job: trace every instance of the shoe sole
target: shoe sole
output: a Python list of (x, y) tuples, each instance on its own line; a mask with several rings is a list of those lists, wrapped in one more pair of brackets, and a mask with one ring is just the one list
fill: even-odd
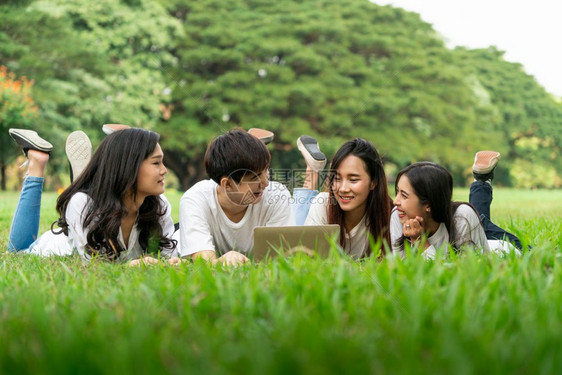
[(31, 149), (49, 153), (51, 152), (53, 147), (51, 143), (48, 142), (39, 136), (35, 131), (23, 129), (9, 129), (9, 134), (23, 150), (24, 153), (27, 157), (27, 151)]
[(70, 164), (72, 177), (72, 180), (76, 180), (87, 166), (92, 156), (92, 145), (90, 140), (86, 134), (82, 131), (75, 131), (69, 135), (66, 141), (66, 154)]
[(297, 143), (298, 148), (302, 153), (306, 153), (310, 155), (315, 161), (326, 161), (325, 153), (321, 152), (318, 146), (317, 140), (314, 138), (306, 135), (298, 138)]
[(254, 128), (248, 129), (248, 133), (254, 136), (262, 141), (266, 145), (273, 141), (274, 137), (274, 133), (273, 132), (262, 129)]
[(501, 157), (500, 153), (495, 151), (479, 151), (475, 155), (474, 163), (472, 169), (473, 173), (481, 175), (485, 175), (490, 173), (494, 170), (498, 163)]

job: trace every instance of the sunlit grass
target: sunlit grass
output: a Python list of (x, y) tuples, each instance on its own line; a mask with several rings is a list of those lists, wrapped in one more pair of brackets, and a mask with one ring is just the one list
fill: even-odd
[[(476, 255), (470, 252), (428, 262), (413, 254), (404, 259), (392, 258), (355, 262), (335, 254), (328, 260), (316, 260), (301, 256), (231, 269), (210, 266), (201, 262), (173, 267), (164, 264), (134, 270), (126, 266), (100, 263), (86, 266), (77, 258), (41, 258), (0, 253), (0, 373), (133, 373), (216, 374), (431, 373), (562, 373), (562, 266), (560, 208), (562, 198), (559, 192), (496, 190), (492, 213), (501, 223), (512, 225), (525, 243), (532, 243), (534, 249), (521, 256)], [(0, 206), (1, 239), (4, 249), (16, 195), (2, 195)], [(55, 218), (53, 193), (45, 196), (42, 229), (46, 229)], [(534, 214), (525, 207), (529, 201), (540, 207), (544, 215)], [(175, 219), (180, 195), (168, 192), (168, 198), (175, 207)], [(466, 200), (468, 193), (459, 189), (457, 199)], [(537, 192), (551, 201), (543, 206)]]
[[(546, 190), (542, 189), (532, 190), (525, 190), (495, 187), (493, 191), (493, 200), (491, 208), (492, 219), (501, 223), (509, 222), (512, 218), (519, 219), (529, 218), (532, 219), (536, 218), (557, 219), (562, 218), (562, 190)], [(454, 188), (454, 199), (461, 201), (468, 201), (469, 195), (469, 189), (465, 188)]]

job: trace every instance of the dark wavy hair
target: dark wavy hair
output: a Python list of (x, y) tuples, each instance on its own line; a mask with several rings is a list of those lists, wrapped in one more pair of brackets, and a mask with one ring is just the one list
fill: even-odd
[[(375, 241), (381, 239), (383, 242), (381, 247), (382, 255), (386, 254), (386, 246), (390, 244), (390, 236), (389, 227), (390, 223), (391, 201), (388, 192), (387, 181), (381, 157), (373, 145), (369, 142), (361, 138), (357, 138), (342, 145), (332, 159), (328, 176), (328, 189), (329, 193), (328, 216), (328, 222), (331, 224), (340, 224), (340, 244), (343, 248), (345, 244), (345, 213), (337, 203), (332, 186), (338, 168), (344, 159), (351, 155), (355, 156), (361, 159), (371, 180), (376, 184), (373, 190), (370, 191), (366, 203), (366, 224), (370, 234)], [(369, 246), (365, 255), (370, 257), (371, 253), (371, 247)]]
[[(84, 192), (91, 200), (83, 214), (83, 226), (88, 229), (86, 253), (91, 256), (96, 256), (115, 261), (124, 250), (118, 243), (118, 236), (122, 218), (128, 213), (122, 201), (130, 191), (135, 199), (137, 192), (137, 179), (141, 163), (153, 153), (159, 140), (159, 135), (155, 132), (134, 128), (115, 132), (105, 137), (82, 174), (59, 196), (56, 207), (59, 217), (57, 223), (64, 233), (68, 235), (68, 226), (65, 215), (70, 199), (78, 192)], [(147, 196), (138, 211), (137, 227), (139, 231), (139, 243), (146, 253), (149, 249), (149, 244), (156, 240), (159, 248), (174, 249), (176, 241), (164, 236), (159, 219), (166, 214), (163, 200), (158, 196)]]
[[(473, 206), (464, 202), (452, 202), (453, 184), (453, 178), (451, 174), (447, 169), (440, 165), (432, 162), (425, 161), (412, 164), (404, 168), (398, 173), (395, 184), (395, 191), (398, 192), (398, 182), (402, 176), (407, 176), (412, 187), (421, 204), (429, 204), (431, 209), (430, 213), (433, 220), (439, 223), (444, 223), (448, 232), (451, 246), (456, 250), (461, 246), (465, 244), (466, 239), (458, 239), (454, 219), (454, 214), (460, 205), (465, 204), (469, 206), (476, 212)], [(405, 237), (403, 236), (397, 240), (396, 245), (403, 249), (404, 245)]]

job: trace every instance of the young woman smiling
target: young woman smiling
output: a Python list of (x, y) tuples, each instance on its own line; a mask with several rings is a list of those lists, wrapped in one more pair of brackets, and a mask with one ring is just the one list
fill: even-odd
[[(87, 260), (95, 256), (114, 261), (126, 261), (141, 258), (150, 250), (161, 250), (164, 255), (172, 255), (175, 251), (175, 241), (171, 239), (174, 229), (169, 203), (163, 196), (164, 188), (164, 177), (167, 171), (163, 163), (163, 154), (158, 142), (159, 137), (156, 133), (139, 129), (127, 129), (108, 135), (102, 142), (83, 172), (58, 198), (56, 207), (60, 216), (57, 223), (60, 228), (58, 232), (51, 230), (38, 238), (40, 204), (45, 171), (52, 145), (41, 138), (32, 130), (10, 129), (10, 134), (22, 148), (29, 161), (28, 171), (12, 223), (9, 240), (9, 250), (44, 255), (70, 255), (75, 250)], [(153, 262), (155, 258), (147, 257), (147, 262)], [(149, 249), (151, 243), (155, 249)]]
[[(391, 204), (388, 193), (386, 176), (383, 167), (382, 161), (377, 151), (372, 144), (362, 138), (358, 138), (343, 144), (333, 157), (328, 174), (327, 192), (320, 193), (310, 188), (312, 184), (306, 184), (304, 189), (294, 189), (293, 196), (295, 204), (295, 215), (297, 224), (302, 224), (302, 218), (306, 217), (304, 225), (340, 224), (340, 244), (346, 253), (356, 259), (372, 255), (370, 239), (375, 241), (382, 240), (381, 253), (385, 255), (385, 246), (390, 243), (389, 225)], [(317, 143), (309, 139), (309, 143), (299, 142), (299, 147), (307, 163), (309, 177), (322, 168), (318, 164), (322, 161), (323, 154), (318, 154)]]
[[(511, 234), (491, 223), (489, 215), (492, 198), (492, 191), (490, 182), (493, 177), (493, 170), (499, 159), (499, 153), (488, 151), (477, 153), (473, 167), (475, 181), (471, 187), (470, 203), (452, 202), (453, 180), (451, 174), (443, 167), (433, 162), (421, 162), (410, 165), (399, 172), (395, 183), (396, 197), (394, 201), (395, 208), (392, 213), (391, 226), (392, 247), (394, 252), (403, 252), (406, 240), (413, 246), (420, 248), (424, 257), (433, 259), (438, 249), (445, 250), (450, 244), (456, 251), (466, 246), (482, 252), (516, 250), (502, 240), (508, 239), (521, 249), (520, 241)], [(479, 170), (478, 165), (485, 165)], [(480, 215), (475, 206), (481, 211)]]

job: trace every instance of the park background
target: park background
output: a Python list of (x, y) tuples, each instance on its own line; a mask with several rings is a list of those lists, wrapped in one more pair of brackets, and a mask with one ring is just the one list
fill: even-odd
[(562, 102), (547, 91), (518, 64), (504, 60), (504, 53), (493, 46), (484, 49), (448, 48), (440, 35), (416, 13), (363, 1), (211, 1), (160, 0), (42, 1), (3, 1), (0, 14), (0, 161), (2, 189), (17, 190), (22, 182), (17, 149), (6, 130), (11, 127), (33, 128), (56, 146), (46, 185), (49, 190), (68, 185), (68, 167), (64, 154), (64, 140), (71, 131), (83, 129), (97, 146), (103, 135), (100, 128), (103, 123), (122, 123), (159, 131), (169, 170), (168, 187), (183, 190), (205, 177), (202, 159), (209, 140), (233, 127), (262, 127), (275, 132), (273, 169), (304, 168), (295, 144), (296, 138), (304, 133), (317, 137), (328, 157), (345, 141), (358, 136), (371, 140), (383, 155), (390, 181), (399, 169), (414, 161), (429, 160), (443, 164), (453, 173), (457, 185), (468, 185), (472, 156), (479, 149), (494, 149), (503, 153), (495, 184), (520, 188), (557, 188), (561, 187)]

